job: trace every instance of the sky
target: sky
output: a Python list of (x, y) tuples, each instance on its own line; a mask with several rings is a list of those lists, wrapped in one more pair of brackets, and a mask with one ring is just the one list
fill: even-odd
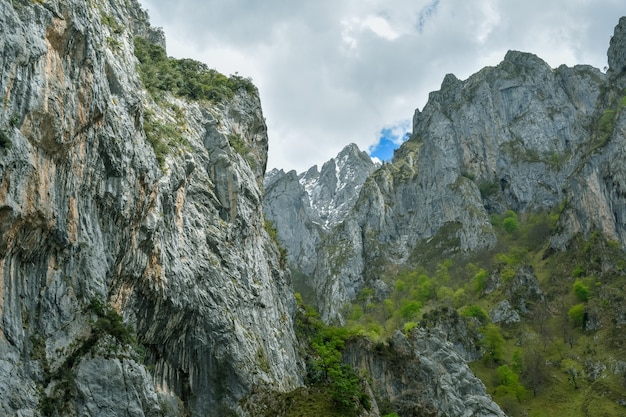
[(424, 108), (429, 92), (438, 90), (446, 73), (451, 73), (464, 80), (485, 66), (498, 65), (508, 50), (532, 52), (552, 66), (586, 64), (602, 69), (607, 65), (606, 52), (618, 18), (626, 14), (626, 3), (622, 0), (252, 0), (139, 0), (149, 13), (152, 25), (165, 29), (168, 56), (199, 60), (227, 75), (234, 74), (251, 78), (259, 90), (264, 115), (268, 126), (269, 150), (268, 169), (277, 168), (302, 172), (335, 156), (350, 142), (379, 160), (388, 159), (411, 130), (414, 110)]

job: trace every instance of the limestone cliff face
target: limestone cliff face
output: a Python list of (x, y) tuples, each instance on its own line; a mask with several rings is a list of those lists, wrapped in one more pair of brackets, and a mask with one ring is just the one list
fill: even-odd
[(560, 232), (551, 239), (554, 248), (564, 248), (573, 235), (601, 229), (607, 238), (626, 244), (626, 202), (622, 195), (626, 180), (624, 169), (625, 114), (623, 97), (624, 75), (623, 68), (626, 19), (621, 19), (609, 48), (610, 69), (606, 74), (589, 66), (551, 68), (534, 54), (509, 51), (499, 66), (486, 68), (463, 81), (450, 74), (445, 77), (440, 90), (432, 93), (424, 109), (415, 111), (412, 136), (395, 154), (393, 162), (380, 168), (367, 179), (352, 212), (322, 242), (312, 280), (324, 320), (342, 322), (341, 308), (365, 286), (373, 287), (384, 296), (385, 287), (380, 278), (386, 268), (419, 261), (431, 251), (439, 253), (465, 253), (494, 246), (496, 239), (488, 216), (510, 209), (521, 213), (562, 208)]
[(415, 329), (407, 337), (397, 331), (384, 349), (377, 349), (376, 345), (365, 339), (356, 339), (349, 343), (344, 354), (346, 361), (354, 366), (367, 371), (372, 380), (373, 390), (378, 399), (393, 404), (398, 415), (435, 417), (448, 416), (506, 417), (505, 415), (486, 393), (485, 386), (472, 372), (451, 343), (447, 342), (443, 334), (433, 330)]
[(294, 171), (286, 172), (275, 169), (269, 172), (265, 179), (264, 209), (266, 217), (273, 223), (277, 230), (279, 240), (286, 250), (289, 264), (299, 273), (294, 276), (294, 283), (299, 291), (307, 290), (306, 285), (314, 273), (318, 256), (318, 248), (325, 237), (334, 227), (343, 222), (354, 206), (358, 198), (360, 190), (368, 176), (378, 167), (365, 152), (359, 150), (355, 144), (349, 144), (337, 156), (324, 163), (320, 170), (316, 165), (305, 172), (298, 174)]
[[(0, 317), (0, 407), (3, 415), (180, 415), (226, 415), (255, 386), (284, 392), (301, 384), (301, 361), (296, 353), (292, 320), (295, 304), (280, 264), (278, 250), (263, 226), (262, 181), (266, 161), (267, 137), (258, 96), (239, 89), (230, 101), (217, 104), (185, 101), (166, 94), (157, 105), (141, 87), (132, 42), (136, 34), (163, 45), (162, 33), (150, 28), (146, 15), (135, 1), (50, 0), (45, 2), (17, 1), (0, 3), (0, 88), (3, 110), (0, 114)], [(153, 128), (176, 124), (185, 142), (168, 149), (161, 165), (145, 133), (148, 123)], [(140, 354), (135, 353), (116, 318), (120, 315), (135, 328)], [(94, 299), (112, 307), (94, 308)], [(142, 356), (149, 365), (150, 373), (139, 363)], [(233, 136), (245, 145), (236, 148)]]

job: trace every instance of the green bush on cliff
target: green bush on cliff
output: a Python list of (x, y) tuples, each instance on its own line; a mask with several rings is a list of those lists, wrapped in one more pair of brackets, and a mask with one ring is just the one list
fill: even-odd
[(218, 102), (232, 98), (238, 90), (242, 89), (253, 95), (257, 92), (256, 88), (249, 78), (245, 78), (237, 75), (226, 76), (198, 61), (190, 59), (176, 59), (167, 57), (165, 49), (137, 36), (134, 40), (135, 54), (139, 61), (139, 75), (144, 86), (154, 97), (163, 92), (170, 92), (176, 96), (189, 98), (193, 100), (207, 100), (213, 102)]

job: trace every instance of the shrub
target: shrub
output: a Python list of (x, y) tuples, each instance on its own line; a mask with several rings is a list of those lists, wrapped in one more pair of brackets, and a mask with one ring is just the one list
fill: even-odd
[(406, 300), (403, 304), (400, 310), (400, 314), (404, 319), (409, 320), (415, 317), (419, 312), (421, 308), (421, 303), (417, 301)]
[(590, 299), (591, 292), (588, 286), (583, 283), (581, 279), (577, 279), (574, 284), (573, 289), (577, 299), (582, 302), (586, 302)]
[(514, 234), (515, 232), (519, 231), (519, 224), (517, 214), (511, 210), (509, 210), (504, 213), (502, 222), (502, 226), (505, 231), (510, 234)]
[(485, 358), (496, 363), (502, 361), (503, 357), (504, 345), (505, 343), (498, 326), (494, 324), (489, 324), (484, 328), (483, 335), (484, 333), (483, 346), (486, 351)]
[(488, 323), (488, 316), (485, 310), (481, 306), (477, 305), (470, 305), (465, 308), (462, 312), (463, 317), (472, 317), (477, 319), (483, 324)]
[(251, 94), (256, 94), (257, 90), (250, 79), (235, 75), (228, 77), (213, 69), (209, 69), (204, 63), (190, 59), (180, 59), (168, 58), (164, 49), (140, 37), (134, 39), (135, 54), (139, 61), (139, 75), (144, 86), (154, 97), (160, 92), (168, 91), (177, 96), (189, 98), (193, 100), (206, 100), (214, 102), (219, 102), (232, 98), (237, 91), (242, 89)]
[(586, 316), (586, 309), (584, 304), (581, 303), (576, 305), (569, 309), (568, 313), (568, 317), (575, 327), (583, 327)]

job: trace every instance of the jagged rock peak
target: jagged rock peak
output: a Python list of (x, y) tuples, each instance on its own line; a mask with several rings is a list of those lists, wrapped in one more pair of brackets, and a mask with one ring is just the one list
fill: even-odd
[(607, 53), (608, 59), (609, 71), (618, 74), (623, 73), (626, 69), (626, 17), (621, 17), (618, 24), (616, 25), (613, 36), (610, 41), (610, 45)]
[(287, 173), (281, 170), (272, 170), (267, 174), (264, 182), (266, 193), (264, 199), (265, 216), (276, 225), (280, 242), (287, 250), (289, 263), (299, 271), (307, 275), (312, 273), (317, 259), (317, 246), (327, 232), (342, 221), (352, 208), (365, 181), (371, 173), (378, 167), (365, 152), (361, 151), (356, 144), (349, 144), (339, 152), (337, 156), (324, 163), (319, 170), (317, 164), (297, 176), (294, 170)]

